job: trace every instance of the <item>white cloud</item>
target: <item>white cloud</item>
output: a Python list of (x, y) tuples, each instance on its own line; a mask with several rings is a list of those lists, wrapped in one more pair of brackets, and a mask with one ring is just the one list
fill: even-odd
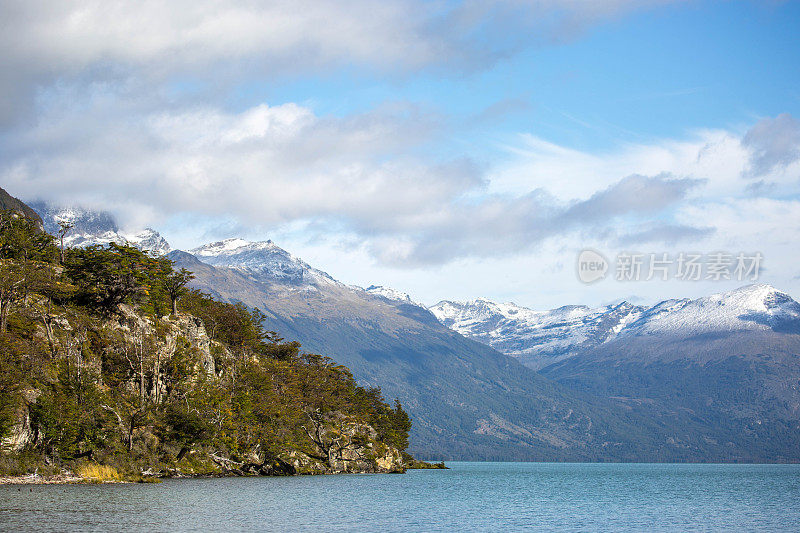
[(416, 212), (420, 206), (442, 202), (480, 183), (480, 177), (466, 165), (458, 162), (428, 164), (401, 154), (430, 137), (438, 126), (429, 116), (417, 116), (413, 109), (385, 110), (339, 119), (318, 117), (309, 109), (293, 104), (272, 107), (263, 105), (236, 114), (208, 108), (138, 114), (133, 110), (103, 103), (90, 107), (52, 107), (35, 128), (20, 131), (2, 147), (6, 164), (2, 170), (3, 182), (28, 199), (39, 196), (47, 200), (100, 204), (130, 212), (174, 214), (183, 212), (238, 216), (243, 222), (272, 226), (307, 218), (346, 215), (359, 220), (372, 220), (389, 212), (399, 215)]
[[(36, 127), (15, 130), (0, 147), (0, 176), (7, 188), (24, 197), (113, 208), (131, 223), (155, 223), (173, 216), (209, 217), (271, 232), (299, 223), (308, 236), (339, 232), (357, 236), (377, 262), (408, 267), (447, 263), (460, 258), (516, 255), (540, 247), (549, 239), (577, 235), (605, 246), (627, 243), (700, 241), (719, 238), (714, 216), (721, 202), (757, 199), (745, 175), (754, 151), (740, 140), (748, 135), (725, 131), (699, 131), (686, 139), (625, 146), (615, 152), (584, 153), (524, 135), (511, 163), (492, 170), (468, 158), (443, 160), (411, 155), (446, 132), (441, 119), (408, 106), (393, 106), (345, 117), (318, 116), (309, 108), (292, 103), (278, 106), (259, 105), (234, 114), (208, 105), (164, 111), (117, 98), (101, 85), (83, 98), (66, 105), (63, 95), (53, 94), (54, 104), (43, 109)], [(777, 200), (799, 191), (800, 161), (779, 165), (763, 174)]]
[(660, 139), (645, 143), (623, 145), (610, 151), (596, 152), (585, 152), (557, 145), (529, 134), (524, 134), (505, 147), (510, 157), (491, 172), (491, 190), (500, 193), (517, 193), (539, 187), (562, 199), (584, 199), (615, 182), (622, 176), (631, 174), (656, 175), (665, 172), (678, 176), (686, 176), (707, 181), (703, 191), (708, 194), (729, 194), (742, 191), (743, 183), (741, 177), (749, 157), (749, 151), (740, 144), (741, 136), (734, 132), (722, 130), (705, 130), (691, 133), (684, 139)]
[(742, 145), (750, 151), (750, 165), (747, 170), (747, 174), (754, 177), (760, 177), (776, 169), (781, 170), (790, 166), (800, 160), (800, 123), (788, 113), (784, 113), (774, 118), (769, 117), (761, 120), (749, 130), (742, 140)]
[[(762, 251), (771, 282), (788, 290), (797, 285), (796, 257), (789, 252), (800, 237), (800, 161), (776, 165), (760, 177), (772, 187), (755, 193), (748, 172), (755, 151), (742, 141), (748, 132), (700, 131), (679, 140), (665, 140), (598, 153), (582, 152), (528, 137), (515, 148), (512, 161), (493, 169), (465, 158), (446, 161), (411, 155), (448, 132), (443, 120), (410, 107), (389, 107), (347, 117), (320, 116), (302, 105), (258, 106), (235, 113), (208, 106), (177, 108), (168, 112), (156, 106), (125, 102), (98, 85), (92, 93), (67, 105), (68, 99), (55, 95), (34, 127), (15, 129), (0, 146), (0, 178), (5, 188), (26, 199), (40, 198), (112, 209), (133, 224), (185, 221), (202, 224), (194, 233), (181, 227), (181, 239), (190, 240), (250, 232), (250, 236), (271, 237), (348, 282), (395, 284), (420, 298), (507, 295), (536, 308), (560, 300), (604, 302), (619, 297), (620, 287), (610, 281), (592, 288), (585, 299), (571, 269), (578, 250), (593, 246), (611, 256), (630, 246), (645, 252), (711, 251)], [(674, 286), (676, 294), (697, 295), (722, 287), (701, 284)], [(641, 284), (629, 288), (646, 298), (663, 294), (665, 287)], [(424, 281), (411, 267), (425, 265)], [(498, 275), (477, 282), (494, 270)]]
[(5, 0), (0, 5), (0, 125), (32, 109), (32, 95), (61, 81), (92, 83), (98, 80), (133, 80), (147, 93), (163, 88), (167, 81), (195, 76), (220, 87), (256, 77), (317, 73), (352, 66), (394, 76), (427, 68), (463, 71), (482, 67), (527, 45), (564, 39), (579, 29), (632, 9), (665, 3), (658, 0), (634, 0), (607, 2), (495, 0), (491, 2), (430, 2), (419, 0), (267, 0), (243, 2), (221, 2), (213, 0), (130, 1), (116, 0)]
[[(320, 115), (309, 106), (292, 103), (231, 111), (219, 103), (246, 81), (331, 72), (342, 67), (393, 78), (429, 68), (463, 72), (481, 68), (521, 48), (567, 40), (593, 25), (636, 9), (654, 7), (669, 0), (466, 0), (455, 2), (404, 0), (283, 0), (230, 3), (204, 0), (160, 2), (7, 0), (0, 5), (0, 177), (13, 194), (112, 209), (132, 224), (179, 220), (205, 223), (194, 235), (247, 230), (293, 235), (301, 253), (331, 248), (320, 257), (348, 257), (340, 263), (345, 272), (353, 268), (351, 257), (378, 262), (372, 271), (390, 273), (383, 282), (410, 280), (408, 266), (427, 265), (433, 290), (469, 286), (470, 278), (505, 269), (504, 275), (523, 279), (531, 264), (545, 265), (535, 279), (556, 291), (570, 278), (573, 251), (587, 245), (612, 252), (622, 245), (726, 247), (765, 251), (774, 273), (798, 275), (789, 250), (800, 236), (796, 197), (800, 192), (800, 137), (796, 119), (788, 115), (764, 118), (748, 131), (712, 130), (692, 132), (684, 138), (625, 145), (602, 152), (583, 152), (526, 133), (509, 142), (506, 161), (493, 167), (467, 157), (444, 159), (426, 155), (447, 132), (446, 119), (402, 104), (344, 117)], [(168, 98), (170, 83), (210, 85), (215, 93), (176, 103)], [(520, 104), (511, 100), (488, 111), (499, 114)], [(309, 242), (327, 242), (316, 249)]]
[(479, 29), (496, 24), (512, 13), (519, 23), (541, 27), (548, 25), (554, 33), (562, 30), (566, 20), (572, 26), (584, 26), (634, 9), (667, 3), (671, 0), (620, 0), (600, 2), (592, 0), (514, 0), (468, 1), (451, 4), (405, 0), (386, 0), (379, 2), (364, 0), (267, 0), (247, 2), (220, 2), (211, 0), (135, 1), (105, 0), (12, 0), (2, 3), (2, 43), (7, 55), (44, 62), (50, 68), (63, 70), (80, 69), (95, 63), (160, 64), (172, 67), (210, 64), (242, 57), (254, 57), (261, 63), (297, 66), (298, 61), (317, 66), (354, 62), (382, 66), (388, 65), (414, 68), (453, 59), (457, 56), (476, 51), (469, 38)]

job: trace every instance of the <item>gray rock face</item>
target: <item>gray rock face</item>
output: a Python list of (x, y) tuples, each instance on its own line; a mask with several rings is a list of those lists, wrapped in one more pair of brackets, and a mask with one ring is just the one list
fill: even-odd
[(316, 448), (314, 455), (294, 450), (282, 454), (281, 459), (290, 464), (298, 474), (341, 473), (400, 473), (405, 471), (402, 455), (400, 451), (381, 442), (374, 428), (368, 425), (354, 420), (340, 413), (336, 413), (313, 421), (314, 429), (308, 433)]
[(17, 407), (15, 415), (16, 422), (12, 427), (8, 436), (0, 441), (0, 450), (11, 452), (18, 452), (34, 444), (39, 435), (32, 429), (30, 417), (31, 408), (36, 402), (40, 394), (39, 390), (31, 389), (23, 391), (23, 402)]
[[(173, 357), (178, 347), (179, 339), (188, 342), (188, 347), (197, 353), (198, 365), (194, 371), (204, 373), (209, 376), (216, 376), (215, 362), (211, 350), (213, 345), (219, 345), (209, 337), (202, 321), (196, 317), (179, 313), (175, 315), (162, 317), (160, 327), (165, 329), (162, 334), (164, 339), (154, 348), (160, 352), (160, 359), (166, 361)], [(141, 337), (157, 337), (156, 328), (152, 321), (136, 313), (130, 306), (124, 304), (120, 306), (121, 316), (108, 321), (111, 327), (120, 331), (125, 335), (128, 341), (132, 342)]]
[(267, 475), (276, 476), (354, 473), (405, 473), (406, 466), (400, 451), (379, 441), (377, 433), (371, 426), (353, 420), (343, 414), (337, 413), (317, 420), (310, 435), (315, 447), (314, 452), (306, 452), (294, 449), (287, 449), (274, 456), (266, 456), (257, 449), (251, 451), (244, 462), (237, 462), (225, 457), (212, 455), (212, 458), (223, 471), (237, 475)]

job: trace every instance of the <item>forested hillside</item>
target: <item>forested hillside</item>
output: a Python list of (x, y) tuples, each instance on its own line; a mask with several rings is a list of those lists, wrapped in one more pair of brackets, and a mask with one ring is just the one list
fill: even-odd
[(272, 474), (403, 471), (411, 421), (399, 404), (386, 405), (379, 389), (358, 387), (349, 370), (326, 357), (304, 353), (298, 343), (284, 341), (275, 333), (263, 330), (261, 313), (239, 304), (222, 303), (185, 286), (192, 276), (187, 270), (174, 271), (170, 259), (151, 256), (129, 246), (114, 244), (72, 249), (60, 249), (55, 238), (17, 210), (0, 212), (0, 473), (15, 474), (74, 469), (97, 463), (114, 467), (121, 475), (254, 473)]

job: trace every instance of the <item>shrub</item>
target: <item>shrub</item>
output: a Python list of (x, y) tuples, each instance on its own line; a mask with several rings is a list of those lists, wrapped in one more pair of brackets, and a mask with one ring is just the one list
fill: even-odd
[(77, 474), (82, 478), (88, 481), (99, 483), (113, 481), (120, 481), (122, 478), (118, 471), (114, 467), (106, 465), (102, 465), (95, 463), (86, 463), (77, 470)]

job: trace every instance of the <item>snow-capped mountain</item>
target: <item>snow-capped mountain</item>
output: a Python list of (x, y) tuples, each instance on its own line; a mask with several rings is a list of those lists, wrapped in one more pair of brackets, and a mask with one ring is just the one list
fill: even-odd
[(425, 307), (425, 306), (411, 299), (410, 295), (402, 291), (379, 285), (371, 285), (363, 290), (370, 294), (382, 297), (392, 301), (420, 306), (421, 307)]
[[(359, 381), (370, 387), (379, 386), (386, 397), (399, 399), (415, 419), (414, 440), (418, 449), (437, 457), (463, 457), (472, 450), (501, 450), (490, 457), (543, 458), (559, 456), (567, 449), (579, 448), (575, 456), (585, 455), (583, 441), (601, 430), (604, 441), (616, 440), (599, 420), (608, 416), (546, 381), (540, 375), (487, 346), (458, 335), (441, 324), (426, 308), (412, 305), (406, 295), (385, 288), (371, 287), (365, 289), (337, 282), (270, 242), (249, 242), (236, 238), (169, 255), (177, 266), (194, 272), (191, 286), (229, 302), (239, 302), (264, 312), (264, 328), (301, 343), (304, 351), (325, 355), (348, 367)], [(551, 456), (542, 450), (555, 450)]]
[(66, 235), (64, 239), (65, 246), (70, 247), (82, 247), (94, 245), (106, 245), (112, 242), (119, 244), (130, 244), (143, 251), (151, 252), (157, 255), (166, 255), (172, 250), (167, 241), (157, 232), (151, 228), (145, 228), (144, 230), (133, 233), (118, 231), (107, 231), (100, 233), (75, 233), (71, 232)]
[(229, 267), (245, 273), (256, 280), (277, 283), (288, 289), (318, 290), (322, 288), (336, 288), (386, 299), (393, 302), (415, 305), (425, 310), (425, 306), (412, 300), (408, 294), (385, 286), (373, 285), (366, 288), (347, 285), (336, 280), (324, 271), (314, 268), (301, 259), (275, 244), (272, 240), (260, 241), (250, 241), (239, 238), (231, 238), (211, 243), (187, 251), (202, 262), (217, 267)]
[[(800, 305), (786, 294), (763, 284), (694, 300), (667, 300), (649, 308), (623, 303), (596, 308), (572, 305), (544, 312), (482, 299), (465, 303), (443, 301), (428, 310), (400, 291), (374, 284), (365, 289), (340, 283), (269, 241), (258, 242), (230, 239), (195, 248), (192, 253), (173, 251), (168, 257), (195, 274), (192, 286), (227, 302), (239, 302), (264, 312), (264, 327), (301, 343), (304, 351), (326, 355), (347, 366), (364, 386), (380, 387), (386, 398), (398, 398), (414, 419), (412, 452), (440, 459), (558, 460), (800, 462), (800, 388)], [(39, 209), (48, 231), (57, 232), (59, 219), (75, 225), (66, 242), (75, 245), (125, 240), (150, 249), (168, 250), (168, 244), (153, 230), (123, 233), (109, 215), (85, 210)], [(486, 345), (517, 357), (519, 362)]]
[(527, 364), (536, 367), (539, 361), (552, 362), (568, 356), (578, 348), (599, 344), (615, 334), (640, 313), (641, 309), (626, 302), (594, 309), (584, 306), (566, 306), (547, 311), (536, 311), (510, 303), (496, 303), (484, 298), (468, 302), (441, 301), (428, 309), (445, 325), (464, 335), (489, 345), (501, 352), (515, 356)]
[(758, 284), (745, 286), (729, 292), (716, 294), (694, 300), (682, 299), (665, 301), (643, 311), (619, 333), (617, 337), (648, 335), (665, 335), (669, 334), (696, 335), (705, 333), (760, 330), (788, 330), (800, 323), (800, 305), (787, 294), (765, 284)]
[(30, 205), (37, 211), (42, 218), (45, 231), (55, 235), (59, 233), (61, 223), (69, 223), (72, 227), (64, 238), (64, 244), (69, 247), (81, 247), (93, 245), (106, 245), (112, 242), (120, 244), (127, 243), (135, 246), (140, 249), (152, 252), (158, 255), (164, 255), (170, 252), (171, 248), (167, 241), (156, 231), (151, 228), (145, 228), (139, 231), (124, 231), (119, 228), (111, 213), (94, 211), (82, 208), (72, 207), (58, 207), (38, 202)]
[(339, 283), (326, 273), (311, 266), (278, 246), (270, 240), (253, 242), (237, 238), (232, 238), (211, 243), (189, 250), (189, 252), (203, 262), (213, 266), (221, 266), (235, 268), (258, 278), (285, 283), (295, 286), (312, 286), (322, 284), (332, 284)]
[(464, 335), (489, 345), (502, 352), (516, 357), (529, 366), (537, 368), (571, 356), (582, 350), (618, 339), (645, 336), (694, 336), (706, 333), (763, 330), (800, 331), (800, 305), (788, 295), (768, 285), (749, 285), (733, 291), (693, 300), (685, 299), (667, 300), (651, 307), (634, 306), (626, 302), (592, 309), (584, 306), (567, 306), (547, 311), (536, 311), (510, 303), (500, 304), (484, 299), (467, 302), (442, 301), (429, 309), (444, 325)]

